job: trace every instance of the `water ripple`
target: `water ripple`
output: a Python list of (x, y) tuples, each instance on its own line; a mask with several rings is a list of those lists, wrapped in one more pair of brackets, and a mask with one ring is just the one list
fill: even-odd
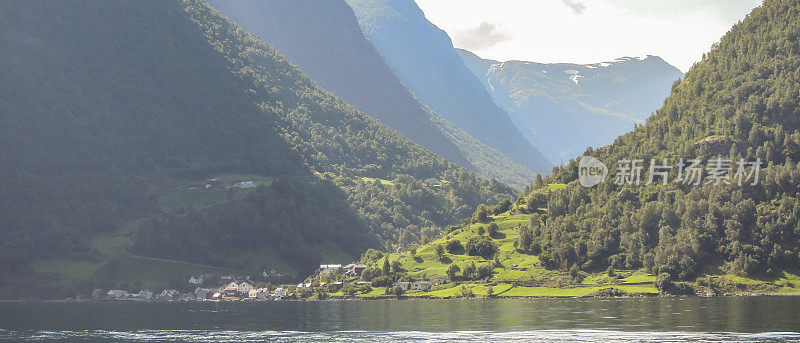
[(27, 342), (62, 342), (66, 341), (95, 342), (189, 342), (193, 343), (242, 342), (384, 342), (388, 343), (409, 341), (435, 343), (442, 342), (599, 342), (794, 342), (800, 342), (800, 332), (732, 333), (728, 332), (714, 333), (679, 332), (636, 332), (601, 330), (539, 330), (498, 332), (494, 331), (463, 331), (441, 332), (408, 331), (388, 332), (352, 331), (318, 332), (280, 331), (249, 331), (171, 330), (108, 331), (104, 330), (70, 331), (16, 331), (0, 330), (0, 341)]

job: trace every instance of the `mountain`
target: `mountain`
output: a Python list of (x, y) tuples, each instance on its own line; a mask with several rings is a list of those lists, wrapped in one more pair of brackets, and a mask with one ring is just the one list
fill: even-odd
[[(190, 273), (214, 271), (255, 274), (266, 268), (281, 269), (290, 279), (308, 272), (324, 261), (349, 261), (368, 247), (384, 248), (412, 244), (436, 235), (486, 199), (499, 199), (513, 195), (513, 189), (495, 180), (485, 180), (440, 158), (320, 88), (274, 49), (234, 25), (203, 1), (158, 1), (112, 2), (87, 0), (67, 3), (43, 1), (0, 2), (0, 43), (4, 48), (0, 61), (0, 144), (0, 179), (6, 186), (0, 199), (0, 297), (70, 296), (99, 287), (163, 288), (184, 285)], [(259, 187), (247, 188), (237, 182), (250, 180)]]
[[(552, 269), (644, 268), (670, 278), (693, 280), (706, 274), (737, 274), (771, 281), (800, 266), (800, 165), (800, 49), (800, 28), (796, 24), (800, 14), (800, 2), (787, 0), (771, 0), (765, 2), (729, 31), (686, 75), (683, 81), (674, 85), (663, 106), (640, 127), (620, 137), (613, 144), (586, 152), (614, 171), (600, 184), (591, 188), (582, 187), (578, 179), (580, 161), (574, 160), (549, 178), (530, 186), (519, 202), (519, 206), (539, 213), (529, 226), (531, 239), (522, 248), (540, 253), (538, 258)], [(639, 185), (622, 178), (630, 160), (643, 159), (643, 167)], [(548, 184), (566, 184), (562, 190), (552, 191)], [(690, 159), (699, 159), (698, 168), (692, 168)], [(669, 172), (666, 186), (662, 184), (663, 172)], [(651, 161), (666, 168), (651, 169)], [(652, 174), (656, 182), (646, 185)], [(679, 175), (692, 182), (680, 182)], [(782, 284), (772, 283), (771, 287), (780, 288)], [(689, 174), (690, 169), (700, 174)]]
[(640, 58), (623, 57), (610, 62), (581, 65), (564, 63), (548, 64), (519, 61), (500, 62), (482, 59), (471, 52), (459, 49), (458, 52), (470, 70), (481, 80), (496, 102), (506, 110), (521, 132), (551, 160), (558, 161), (579, 156), (588, 146), (597, 147), (610, 143), (618, 136), (633, 129), (635, 124), (644, 124), (646, 118), (662, 105), (663, 101), (669, 94), (673, 83), (684, 76), (680, 71), (656, 56)]
[(361, 260), (370, 265), (364, 275), (376, 285), (392, 286), (394, 280), (432, 279), (452, 282), (429, 292), (408, 292), (410, 296), (432, 297), (489, 295), (489, 286), (494, 288), (493, 296), (581, 296), (597, 294), (611, 296), (629, 293), (696, 294), (798, 294), (800, 260), (800, 69), (800, 3), (794, 0), (767, 0), (736, 25), (674, 86), (662, 106), (640, 126), (598, 149), (589, 148), (580, 160), (573, 160), (546, 178), (537, 178), (514, 203), (504, 201), (491, 206), (482, 206), (465, 222), (432, 242), (401, 254), (364, 253)]
[(541, 173), (548, 173), (552, 165), (533, 145), (529, 143), (515, 127), (507, 113), (497, 106), (476, 77), (468, 70), (454, 48), (447, 34), (429, 22), (413, 0), (346, 0), (355, 13), (362, 31), (378, 50), (398, 77), (419, 99), (436, 113), (470, 135), (533, 171)]
[(278, 50), (321, 86), (386, 125), (440, 156), (487, 177), (495, 177), (510, 184), (522, 187), (533, 179), (533, 173), (448, 123), (425, 107), (400, 81), (371, 43), (363, 36), (352, 9), (342, 0), (302, 1), (281, 0), (271, 1), (242, 0), (238, 1), (215, 1), (209, 2), (238, 25)]

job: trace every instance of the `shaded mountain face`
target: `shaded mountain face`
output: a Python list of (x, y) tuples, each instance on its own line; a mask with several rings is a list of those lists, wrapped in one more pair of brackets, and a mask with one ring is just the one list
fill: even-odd
[[(119, 257), (134, 254), (238, 268), (252, 273), (274, 262), (299, 276), (327, 258), (352, 259), (366, 248), (418, 243), (425, 234), (434, 235), (485, 200), (511, 196), (512, 189), (498, 181), (482, 179), (438, 157), (320, 88), (275, 50), (235, 26), (202, 0), (115, 2), (99, 1), (59, 2), (42, 1), (0, 2), (0, 69), (0, 145), (0, 181), (7, 185), (0, 200), (0, 282), (2, 297), (81, 291), (63, 287), (64, 282), (82, 289), (118, 287)], [(84, 279), (48, 283), (54, 276), (23, 266), (37, 260), (80, 261), (87, 271)], [(260, 188), (204, 192), (198, 189), (210, 177), (259, 179)], [(105, 243), (109, 238), (120, 244), (111, 249)], [(24, 280), (29, 287), (14, 287), (13, 282)]]
[(647, 117), (660, 107), (670, 91), (672, 84), (683, 76), (681, 72), (658, 57), (634, 58), (626, 57), (610, 62), (583, 65), (562, 63), (548, 64), (519, 61), (500, 62), (482, 59), (469, 51), (458, 50), (467, 67), (480, 79), (496, 101), (508, 112), (519, 130), (549, 158), (555, 161), (566, 160), (578, 156), (588, 147), (598, 147), (612, 142), (616, 137), (633, 129), (635, 124), (644, 124)]
[[(617, 138), (613, 144), (586, 153), (614, 169), (627, 167), (623, 160), (644, 159), (644, 165), (639, 186), (622, 178), (620, 171), (612, 172), (605, 181), (591, 188), (582, 187), (578, 179), (580, 161), (572, 161), (545, 182), (532, 185), (521, 201), (528, 209), (547, 208), (546, 217), (539, 217), (531, 225), (533, 239), (525, 244), (542, 254), (539, 259), (553, 268), (595, 270), (608, 268), (645, 268), (668, 277), (693, 280), (704, 274), (781, 275), (782, 270), (794, 270), (800, 266), (800, 151), (800, 28), (800, 3), (793, 0), (770, 0), (755, 9), (740, 23), (734, 26), (686, 75), (683, 81), (674, 85), (663, 106), (641, 126)], [(689, 169), (679, 159), (697, 159), (701, 180), (690, 183), (681, 181)], [(564, 190), (550, 193), (545, 183), (565, 183)], [(651, 160), (666, 168), (649, 169)], [(653, 172), (656, 182), (645, 186)], [(667, 171), (667, 184), (662, 184), (662, 176)]]
[(386, 125), (440, 156), (484, 176), (497, 178), (514, 185), (523, 185), (533, 179), (533, 173), (442, 120), (419, 101), (400, 81), (371, 43), (363, 36), (353, 11), (343, 0), (285, 0), (267, 1), (249, 0), (227, 1), (211, 0), (211, 4), (241, 27), (256, 36), (288, 57), (291, 62), (297, 65), (319, 85)]
[(476, 77), (467, 69), (455, 50), (449, 37), (425, 18), (423, 13), (412, 0), (346, 0), (354, 10), (362, 30), (366, 36), (375, 46), (401, 81), (424, 103), (445, 119), (474, 137), (533, 171), (548, 172), (552, 164), (516, 129), (507, 113), (497, 106)]

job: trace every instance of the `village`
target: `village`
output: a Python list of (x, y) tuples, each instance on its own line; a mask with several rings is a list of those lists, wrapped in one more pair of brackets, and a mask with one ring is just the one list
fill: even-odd
[[(106, 301), (262, 301), (307, 300), (312, 299), (323, 300), (327, 298), (324, 294), (339, 292), (350, 293), (342, 288), (349, 288), (356, 292), (369, 292), (373, 284), (369, 281), (360, 281), (361, 274), (368, 267), (363, 264), (352, 263), (347, 265), (337, 264), (321, 264), (314, 274), (301, 283), (274, 285), (266, 280), (272, 277), (282, 277), (280, 273), (273, 270), (263, 272), (258, 282), (251, 276), (216, 275), (212, 274), (193, 275), (188, 278), (185, 293), (175, 289), (166, 289), (156, 292), (149, 290), (140, 290), (135, 293), (127, 290), (115, 289), (94, 289), (91, 294), (92, 299)], [(403, 292), (412, 290), (427, 291), (431, 289), (432, 283), (425, 281), (399, 281), (392, 284), (392, 288)]]

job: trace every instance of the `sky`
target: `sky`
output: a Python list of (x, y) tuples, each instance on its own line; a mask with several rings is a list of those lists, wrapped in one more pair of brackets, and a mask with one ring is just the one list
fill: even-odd
[(762, 0), (415, 0), (430, 21), (448, 33), (457, 47), (469, 50), (484, 58), (502, 61), (519, 60), (547, 63), (561, 62), (578, 63), (593, 63), (613, 60), (618, 57), (656, 55), (685, 72), (736, 23), (741, 20), (754, 8), (761, 4)]

